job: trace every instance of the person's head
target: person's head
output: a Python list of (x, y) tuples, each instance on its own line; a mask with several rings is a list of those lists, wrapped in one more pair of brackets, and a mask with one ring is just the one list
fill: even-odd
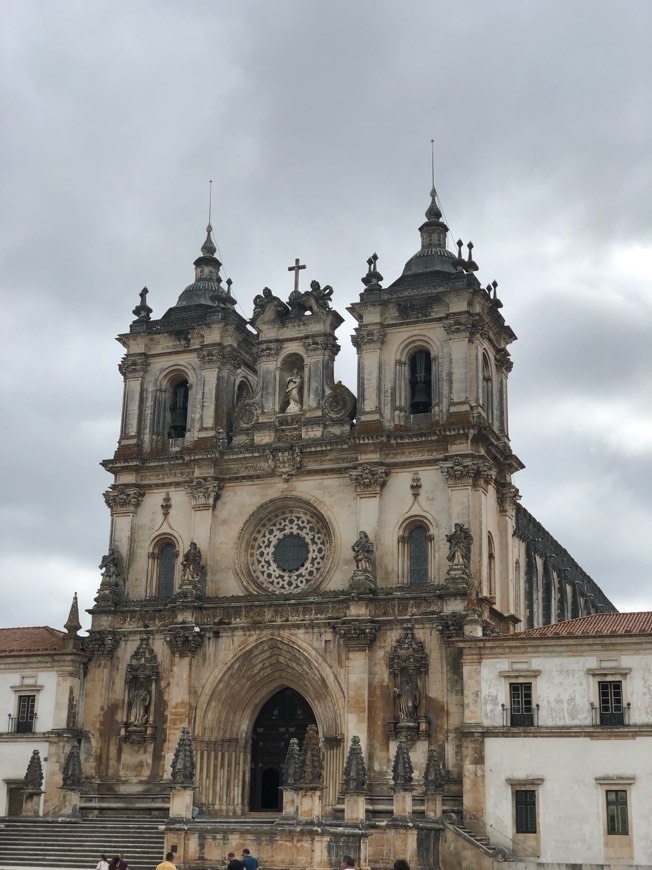
[(344, 855), (342, 859), (342, 870), (345, 870), (345, 868), (355, 868), (355, 863), (354, 858), (348, 855)]
[(166, 854), (165, 859), (167, 861), (172, 862), (174, 858), (174, 853), (170, 851)]
[(242, 852), (243, 857), (244, 856), (247, 856), (251, 854), (249, 849), (248, 848), (244, 848)]
[(404, 859), (399, 859), (394, 862), (393, 870), (410, 870), (409, 863)]
[(234, 857), (236, 857), (234, 852), (229, 852), (227, 857), (229, 861), (236, 858)]
[(106, 861), (108, 860), (106, 854), (102, 853), (101, 856), (101, 860)]

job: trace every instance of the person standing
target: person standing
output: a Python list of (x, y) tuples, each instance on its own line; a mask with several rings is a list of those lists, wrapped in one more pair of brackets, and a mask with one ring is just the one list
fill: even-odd
[(109, 866), (109, 870), (118, 870), (120, 859), (118, 855), (117, 855), (112, 858), (110, 863)]
[(242, 863), (247, 870), (258, 870), (259, 863), (257, 859), (253, 856), (248, 848), (244, 848), (242, 854)]
[(227, 870), (245, 870), (245, 865), (241, 860), (237, 859), (234, 852), (229, 852), (228, 857), (229, 862), (227, 866)]
[(354, 858), (348, 855), (344, 855), (341, 862), (341, 870), (349, 870), (349, 868), (355, 868), (355, 862)]
[(174, 852), (168, 852), (165, 857), (165, 860), (157, 866), (156, 870), (176, 870), (176, 866), (173, 862), (174, 856)]
[(118, 866), (118, 870), (128, 870), (128, 862), (125, 860), (124, 853), (120, 853)]
[(98, 862), (96, 866), (96, 870), (109, 870), (109, 865), (106, 854), (101, 854), (100, 860)]
[(394, 862), (393, 870), (410, 870), (410, 866), (408, 862), (404, 859), (399, 859)]

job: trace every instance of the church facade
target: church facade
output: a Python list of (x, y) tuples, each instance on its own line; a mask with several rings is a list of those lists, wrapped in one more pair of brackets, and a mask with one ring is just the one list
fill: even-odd
[(336, 378), (337, 330), (342, 323), (331, 287), (302, 280), (300, 261), (293, 266), (295, 287), (285, 300), (266, 287), (255, 299), (249, 321), (237, 312), (229, 281), (223, 282), (210, 229), (195, 265), (195, 279), (160, 319), (153, 319), (144, 289), (128, 332), (122, 334), (124, 392), (120, 437), (114, 457), (102, 463), (114, 479), (104, 496), (111, 515), (109, 547), (84, 649), (89, 658), (84, 703), (82, 812), (100, 814), (127, 812), (173, 816), (167, 844), (177, 847), (179, 865), (201, 867), (219, 861), (236, 835), (260, 855), (266, 867), (333, 867), (347, 851), (365, 867), (386, 868), (399, 856), (411, 860), (413, 868), (436, 866), (444, 813), (462, 810), (464, 773), (478, 748), (460, 729), (464, 720), (462, 653), (456, 638), (494, 636), (614, 608), (603, 593), (521, 505), (512, 476), (523, 467), (510, 445), (508, 422), (509, 345), (517, 338), (504, 319), (495, 285), (481, 286), (470, 246), (451, 251), (434, 188), (417, 250), (398, 279), (384, 288), (375, 255), (369, 258), (359, 299), (348, 308), (356, 322), (357, 386), (355, 394)]

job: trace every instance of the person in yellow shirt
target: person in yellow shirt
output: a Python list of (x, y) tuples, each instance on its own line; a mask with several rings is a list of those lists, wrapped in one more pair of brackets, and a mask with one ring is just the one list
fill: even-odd
[(173, 852), (168, 852), (165, 857), (165, 860), (157, 866), (156, 870), (176, 870), (176, 866), (173, 862), (174, 854)]

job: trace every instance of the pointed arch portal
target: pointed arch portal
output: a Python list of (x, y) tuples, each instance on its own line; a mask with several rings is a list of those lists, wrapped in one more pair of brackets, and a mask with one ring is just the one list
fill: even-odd
[(317, 724), (315, 716), (309, 704), (299, 693), (287, 686), (275, 694), (264, 704), (257, 717), (252, 732), (251, 755), (250, 796), (249, 807), (251, 811), (264, 812), (279, 812), (282, 807), (282, 795), (280, 788), (282, 781), (282, 768), (288, 749), (290, 740), (293, 736), (302, 744), (308, 725)]

